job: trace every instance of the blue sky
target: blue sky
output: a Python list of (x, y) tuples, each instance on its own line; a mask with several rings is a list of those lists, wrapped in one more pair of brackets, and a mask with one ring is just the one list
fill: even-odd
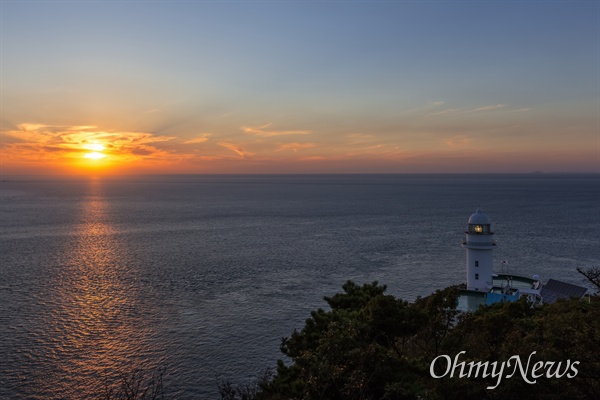
[[(131, 171), (220, 172), (463, 172), (599, 171), (600, 5), (594, 1), (362, 1), (358, 2), (196, 1), (2, 1), (2, 148), (5, 168), (15, 172), (35, 170), (44, 163), (54, 166), (75, 155), (56, 150), (51, 157), (38, 147), (65, 149), (124, 133), (145, 137), (139, 147), (124, 148), (106, 141), (107, 157), (113, 159), (113, 168)], [(143, 160), (133, 155), (145, 153)]]

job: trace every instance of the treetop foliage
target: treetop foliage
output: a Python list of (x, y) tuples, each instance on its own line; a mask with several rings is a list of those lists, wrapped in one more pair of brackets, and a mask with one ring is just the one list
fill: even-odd
[[(274, 377), (261, 382), (251, 398), (255, 400), (312, 399), (348, 400), (437, 399), (565, 399), (594, 399), (600, 391), (600, 303), (596, 297), (591, 300), (568, 300), (536, 307), (524, 300), (481, 307), (473, 312), (461, 313), (456, 308), (460, 291), (458, 287), (445, 288), (411, 303), (385, 294), (386, 287), (375, 282), (361, 286), (349, 281), (342, 286), (343, 292), (324, 298), (330, 308), (313, 311), (302, 329), (282, 339), (281, 350), (288, 360), (278, 362)], [(493, 390), (487, 389), (495, 378), (432, 378), (430, 364), (439, 354), (453, 357), (462, 351), (465, 362), (503, 361), (518, 354), (525, 363), (534, 351), (533, 362), (542, 361), (566, 362), (579, 361), (579, 373), (573, 378), (540, 377), (532, 386), (517, 376), (505, 380)]]

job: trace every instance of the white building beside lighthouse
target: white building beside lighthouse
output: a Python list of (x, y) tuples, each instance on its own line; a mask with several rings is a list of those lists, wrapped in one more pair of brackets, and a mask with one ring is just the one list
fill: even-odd
[(466, 238), (462, 245), (466, 250), (467, 278), (467, 290), (484, 291), (488, 291), (493, 285), (493, 251), (495, 244), (489, 218), (481, 209), (477, 209), (475, 213), (471, 215), (468, 221), (468, 228), (466, 232)]

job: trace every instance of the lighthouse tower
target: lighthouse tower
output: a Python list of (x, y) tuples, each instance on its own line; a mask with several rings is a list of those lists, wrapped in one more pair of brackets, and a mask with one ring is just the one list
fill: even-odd
[(462, 246), (466, 251), (467, 279), (467, 289), (471, 290), (486, 291), (492, 287), (493, 275), (493, 249), (495, 245), (491, 229), (489, 217), (481, 209), (477, 209), (475, 213), (471, 215), (468, 221), (468, 229), (466, 232), (466, 238)]

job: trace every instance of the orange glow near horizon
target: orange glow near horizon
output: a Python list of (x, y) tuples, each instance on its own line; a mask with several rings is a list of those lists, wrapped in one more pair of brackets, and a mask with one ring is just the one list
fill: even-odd
[(178, 151), (160, 149), (157, 145), (174, 139), (173, 137), (159, 136), (145, 132), (138, 132), (99, 130), (97, 126), (84, 125), (80, 126), (22, 123), (14, 130), (2, 132), (2, 166), (21, 171), (37, 171), (51, 174), (68, 175), (84, 173), (107, 174), (113, 175), (123, 172), (145, 168), (159, 170), (166, 164), (173, 164), (187, 156)]
[(483, 141), (472, 135), (463, 134), (441, 135), (438, 139), (426, 134), (424, 139), (392, 140), (376, 133), (341, 133), (319, 136), (313, 131), (296, 129), (292, 126), (265, 124), (254, 127), (241, 125), (236, 133), (225, 135), (216, 131), (176, 136), (164, 136), (149, 132), (138, 132), (102, 128), (90, 125), (49, 125), (38, 123), (21, 123), (12, 130), (0, 132), (0, 170), (5, 175), (29, 174), (58, 175), (93, 175), (113, 176), (135, 174), (189, 174), (208, 173), (212, 174), (263, 173), (345, 173), (528, 172), (539, 170), (546, 172), (585, 171), (585, 165), (592, 165), (597, 155), (592, 151), (585, 152), (574, 149), (570, 152), (556, 150), (550, 140), (533, 151), (516, 150), (510, 141)]

